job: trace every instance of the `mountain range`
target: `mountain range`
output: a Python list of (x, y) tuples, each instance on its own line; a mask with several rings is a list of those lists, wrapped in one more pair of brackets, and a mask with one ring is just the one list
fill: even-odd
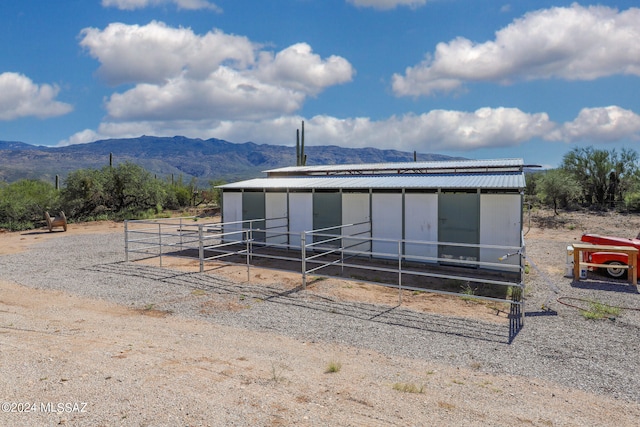
[[(252, 142), (234, 143), (214, 138), (205, 140), (188, 138), (180, 136), (167, 137), (142, 136), (137, 138), (100, 140), (96, 142), (58, 147), (36, 146), (20, 142), (0, 141), (0, 181), (11, 182), (24, 178), (54, 181), (57, 174), (62, 181), (71, 171), (89, 168), (98, 169), (109, 164), (111, 155), (114, 163), (133, 162), (143, 167), (158, 177), (181, 177), (187, 182), (195, 177), (201, 186), (211, 180), (223, 180), (227, 182), (264, 176), (263, 170), (295, 165), (296, 161), (295, 147), (278, 145), (256, 144)], [(306, 146), (307, 165), (371, 163), (413, 161), (415, 153), (393, 150), (382, 150), (374, 148), (348, 148), (336, 146)], [(430, 161), (460, 159), (443, 155), (418, 153), (415, 158), (419, 161)]]

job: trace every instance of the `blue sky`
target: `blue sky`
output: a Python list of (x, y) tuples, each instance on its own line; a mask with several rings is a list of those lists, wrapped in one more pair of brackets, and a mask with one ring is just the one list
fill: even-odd
[(591, 146), (604, 149), (640, 148), (640, 12), (636, 1), (602, 1), (598, 3), (533, 0), (96, 0), (25, 0), (0, 2), (0, 139), (52, 146), (145, 135), (221, 138), (229, 141), (293, 145), (301, 120), (305, 120), (305, 142), (309, 145), (335, 145), (437, 153), (478, 159), (520, 157), (527, 162), (555, 168), (571, 148)]

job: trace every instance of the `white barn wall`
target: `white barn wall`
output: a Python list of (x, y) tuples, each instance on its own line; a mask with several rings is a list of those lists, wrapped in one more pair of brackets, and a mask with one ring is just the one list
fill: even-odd
[(288, 243), (287, 228), (288, 223), (287, 218), (288, 213), (287, 206), (287, 192), (267, 192), (265, 195), (266, 238), (266, 242), (272, 244), (284, 244)]
[[(438, 193), (405, 193), (405, 239), (432, 242), (438, 242)], [(407, 256), (407, 260), (413, 260), (423, 262), (435, 262), (410, 257), (413, 256), (438, 258), (438, 248), (437, 244), (430, 245), (405, 243), (405, 253)]]
[[(343, 228), (343, 234), (348, 235), (356, 234), (360, 238), (366, 238), (371, 237), (371, 230), (370, 225), (371, 221), (370, 210), (370, 193), (356, 193), (346, 192), (342, 194), (342, 224), (358, 224), (366, 221), (366, 224), (357, 225)], [(370, 241), (364, 241), (357, 239), (347, 239), (343, 239), (343, 244), (347, 251), (370, 251), (371, 246)]]
[[(402, 230), (403, 219), (402, 214), (403, 204), (402, 200), (403, 196), (401, 193), (374, 193), (372, 195), (372, 233), (373, 241), (372, 250), (378, 257), (390, 257), (397, 258), (398, 250), (398, 245), (397, 241), (403, 239)], [(380, 238), (397, 240), (396, 242), (374, 240)], [(377, 255), (377, 253), (383, 253), (389, 255)]]
[(295, 248), (300, 248), (300, 233), (303, 231), (311, 231), (313, 228), (313, 195), (311, 192), (297, 193), (292, 191), (289, 195), (289, 224), (290, 238), (290, 245)]
[[(222, 217), (223, 222), (229, 222), (242, 221), (242, 192), (223, 192), (222, 199)], [(236, 224), (232, 224), (226, 225), (223, 229), (223, 233), (229, 233), (242, 230), (242, 226), (241, 222)], [(223, 237), (223, 241), (230, 241), (242, 239), (241, 233), (238, 233)]]
[[(480, 244), (487, 245), (495, 245), (521, 247), (521, 196), (518, 194), (481, 194), (480, 201)], [(516, 256), (511, 257), (507, 260), (501, 262), (497, 259), (506, 254), (507, 250), (481, 248), (480, 253), (480, 262), (502, 263), (506, 264), (519, 265), (520, 261), (520, 257)]]

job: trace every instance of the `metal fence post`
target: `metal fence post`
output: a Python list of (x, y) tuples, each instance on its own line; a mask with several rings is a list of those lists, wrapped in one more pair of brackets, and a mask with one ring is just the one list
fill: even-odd
[(199, 270), (201, 274), (204, 270), (204, 245), (203, 238), (204, 240), (203, 231), (203, 227), (200, 223), (198, 226), (199, 254), (199, 265), (200, 267)]
[(247, 282), (250, 282), (250, 268), (251, 254), (251, 250), (252, 246), (250, 242), (251, 242), (252, 230), (245, 231), (246, 235), (245, 234), (246, 246), (246, 250), (247, 256), (246, 254), (247, 274)]
[(399, 299), (399, 305), (402, 304), (402, 242), (400, 239), (398, 242), (398, 277)]
[(249, 252), (248, 250), (249, 257), (249, 261), (252, 261), (252, 257), (253, 239), (253, 220), (251, 220), (249, 226), (248, 240), (249, 242)]
[(129, 262), (129, 250), (128, 231), (128, 220), (125, 220), (124, 223), (125, 250), (125, 262)]
[(179, 222), (179, 226), (180, 244), (180, 249), (183, 250), (183, 220), (184, 219), (180, 218)]
[(162, 261), (162, 242), (161, 225), (162, 224), (158, 223), (158, 234), (159, 254), (159, 259), (160, 267), (162, 267), (163, 266)]
[(300, 236), (301, 246), (301, 255), (302, 275), (302, 288), (306, 290), (306, 237), (305, 232), (301, 232), (301, 238)]

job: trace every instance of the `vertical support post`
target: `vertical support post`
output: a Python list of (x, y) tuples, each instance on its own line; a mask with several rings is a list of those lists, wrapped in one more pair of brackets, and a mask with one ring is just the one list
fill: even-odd
[(248, 254), (249, 258), (249, 261), (252, 261), (253, 240), (253, 222), (251, 222), (250, 228), (248, 232), (248, 236), (247, 240), (249, 245)]
[(580, 278), (580, 254), (581, 254), (580, 250), (574, 247), (574, 263), (573, 280), (577, 282)]
[(162, 261), (162, 240), (161, 225), (162, 224), (158, 223), (158, 235), (159, 255), (159, 259), (160, 267), (162, 267), (163, 266)]
[(129, 248), (128, 229), (128, 220), (125, 220), (124, 223), (125, 251), (125, 262), (129, 262)]
[(637, 263), (638, 251), (633, 251), (627, 254), (629, 261), (629, 269), (627, 273), (629, 283), (637, 287)]
[(198, 231), (199, 253), (199, 270), (201, 274), (204, 270), (204, 244), (203, 239), (204, 241), (203, 230), (203, 225), (199, 224), (198, 227)]
[(246, 239), (246, 253), (247, 275), (247, 282), (250, 282), (250, 270), (251, 250), (252, 246), (251, 245), (251, 238), (252, 230), (247, 230), (249, 231), (245, 231), (246, 235), (245, 237)]
[(523, 242), (520, 252), (521, 273), (520, 284), (521, 288), (521, 292), (520, 303), (521, 301), (520, 309), (520, 313), (521, 317), (520, 322), (520, 327), (524, 327), (525, 313), (525, 303), (524, 299), (525, 283), (525, 271), (524, 271), (526, 256), (526, 247)]
[(183, 250), (183, 220), (184, 219), (180, 218), (179, 222), (179, 226), (180, 244), (180, 249)]
[(306, 290), (306, 236), (305, 232), (301, 232), (301, 238), (300, 236), (301, 246), (301, 256), (302, 276), (302, 288)]
[(524, 325), (525, 315), (525, 302), (524, 295), (525, 287), (524, 280), (521, 284), (521, 296), (520, 303), (521, 301), (520, 309), (520, 313), (521, 317), (520, 321), (520, 325), (521, 329)]
[(340, 262), (341, 268), (341, 276), (344, 276), (344, 241), (345, 241), (343, 237), (342, 239), (342, 227), (340, 228), (341, 232), (340, 246), (340, 250), (341, 264)]
[(403, 304), (402, 303), (402, 247), (403, 241), (399, 239), (398, 244), (398, 278), (399, 300), (399, 305)]

